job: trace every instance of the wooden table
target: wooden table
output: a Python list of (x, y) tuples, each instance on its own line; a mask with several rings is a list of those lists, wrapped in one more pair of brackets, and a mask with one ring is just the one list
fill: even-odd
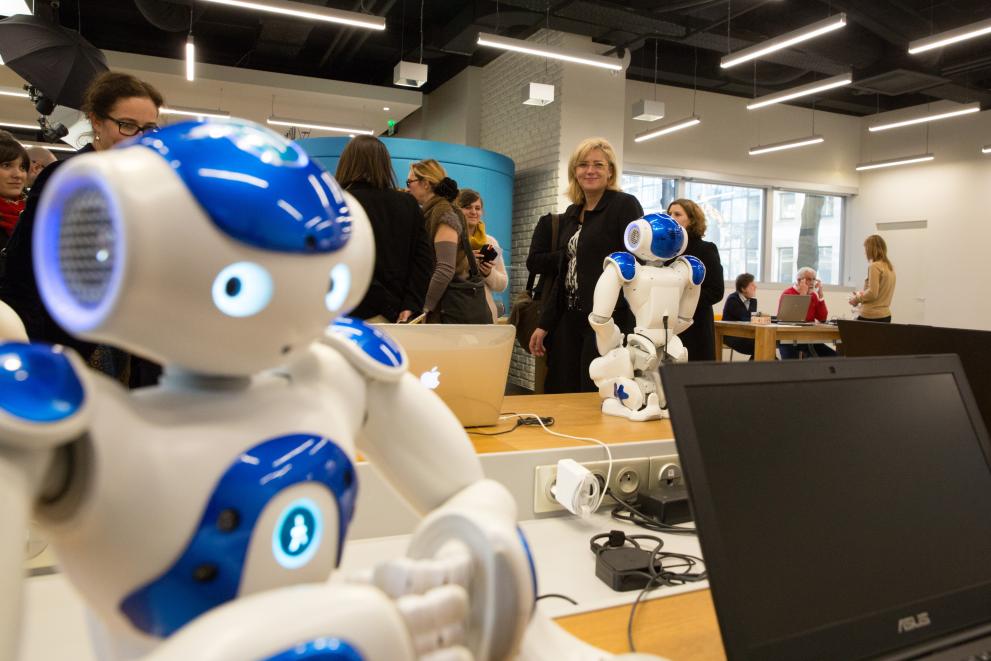
[(715, 321), (715, 350), (716, 361), (722, 361), (723, 341), (726, 336), (753, 339), (755, 343), (754, 359), (758, 361), (775, 360), (777, 342), (820, 343), (834, 341), (840, 339), (839, 327), (834, 324), (817, 324), (810, 326), (779, 324), (756, 324), (749, 322)]

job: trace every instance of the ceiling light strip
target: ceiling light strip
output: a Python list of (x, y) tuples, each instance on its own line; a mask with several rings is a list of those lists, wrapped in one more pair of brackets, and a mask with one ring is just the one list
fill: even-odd
[(814, 135), (765, 145), (760, 145), (750, 148), (749, 153), (752, 156), (817, 144), (824, 142), (824, 138), (820, 135)]
[(840, 13), (830, 17), (755, 45), (727, 55), (721, 58), (720, 64), (721, 68), (727, 68), (759, 58), (770, 53), (790, 47), (797, 44), (844, 27), (847, 22), (845, 13)]
[(850, 84), (852, 80), (852, 73), (845, 73), (804, 85), (756, 98), (746, 106), (748, 110), (752, 110), (810, 95)]
[(982, 147), (981, 152), (984, 154), (991, 154), (991, 144)]
[(386, 26), (385, 18), (377, 16), (284, 0), (202, 0), (205, 2), (291, 16), (298, 18), (310, 19), (346, 25), (353, 27), (377, 30), (385, 30)]
[(479, 33), (477, 43), (484, 46), (488, 46), (516, 52), (602, 68), (615, 71), (622, 71), (623, 65), (619, 59), (600, 55), (588, 54), (548, 45), (535, 43), (519, 39), (505, 37), (488, 33)]
[(961, 107), (955, 110), (927, 115), (911, 119), (870, 126), (867, 128), (872, 132), (876, 132), (918, 124), (950, 118), (979, 112), (981, 108), (979, 103), (975, 102)]
[(11, 87), (0, 87), (0, 96), (8, 96), (22, 98), (29, 98), (28, 92), (22, 89)]
[(26, 148), (38, 147), (47, 149), (53, 151), (76, 152), (78, 149), (64, 143), (49, 143), (37, 142), (19, 141), (19, 144)]
[(273, 125), (312, 129), (333, 132), (361, 135), (374, 135), (374, 131), (366, 129), (350, 127), (341, 127), (316, 123), (304, 120), (299, 120), (270, 116), (267, 120), (268, 124)]
[(645, 131), (637, 135), (634, 141), (638, 143), (652, 139), (697, 125), (701, 123), (701, 118), (694, 115), (693, 116), (672, 122), (656, 128)]
[(916, 163), (926, 162), (934, 160), (934, 155), (930, 153), (897, 158), (885, 160), (862, 163), (856, 166), (856, 171), (861, 171), (884, 168)]
[(40, 130), (39, 124), (32, 124), (21, 122), (12, 121), (0, 120), (0, 126), (22, 129), (31, 130)]
[(192, 35), (188, 35), (185, 46), (185, 73), (187, 81), (195, 81), (195, 46)]
[(160, 109), (160, 114), (199, 117), (206, 117), (225, 118), (230, 117), (230, 112), (223, 110), (202, 109), (193, 107), (173, 106), (167, 106)]
[(991, 18), (946, 31), (927, 37), (911, 41), (908, 50), (908, 54), (916, 54), (943, 47), (958, 42), (991, 34)]

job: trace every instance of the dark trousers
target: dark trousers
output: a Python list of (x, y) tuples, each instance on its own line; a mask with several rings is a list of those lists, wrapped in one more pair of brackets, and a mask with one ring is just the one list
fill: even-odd
[(548, 337), (550, 343), (547, 347), (547, 372), (544, 384), (544, 393), (596, 392), (597, 388), (589, 376), (589, 367), (592, 360), (599, 356), (594, 333), (589, 325), (587, 317), (578, 310), (566, 310)]
[(864, 321), (882, 323), (890, 323), (892, 318), (890, 315), (885, 317), (879, 318), (868, 318), (859, 316), (855, 319), (858, 321)]
[(827, 345), (819, 343), (820, 344), (779, 344), (778, 349), (781, 355), (782, 359), (796, 359), (800, 357), (800, 353), (804, 353), (808, 357), (834, 357), (837, 355), (836, 351)]

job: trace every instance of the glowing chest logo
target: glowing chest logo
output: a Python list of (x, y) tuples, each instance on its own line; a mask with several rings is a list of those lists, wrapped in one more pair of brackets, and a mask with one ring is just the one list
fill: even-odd
[(300, 568), (310, 561), (320, 546), (323, 529), (321, 512), (314, 502), (304, 497), (294, 501), (287, 506), (280, 515), (273, 531), (272, 543), (273, 555), (279, 564), (289, 569)]

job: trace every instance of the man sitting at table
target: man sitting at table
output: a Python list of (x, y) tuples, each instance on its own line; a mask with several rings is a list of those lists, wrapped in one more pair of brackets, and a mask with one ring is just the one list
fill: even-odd
[[(825, 301), (821, 282), (817, 277), (816, 271), (810, 267), (802, 267), (798, 272), (796, 278), (796, 284), (785, 290), (781, 295), (812, 295), (805, 321), (810, 322), (814, 321), (825, 322), (828, 317), (828, 311)], [(825, 357), (836, 356), (835, 350), (825, 344), (789, 344), (783, 343), (778, 346), (782, 359), (792, 359), (799, 358), (800, 353), (810, 357)]]
[[(736, 277), (735, 292), (730, 294), (725, 301), (721, 320), (730, 321), (750, 322), (752, 313), (757, 311), (757, 301), (755, 297), (757, 288), (754, 274), (744, 273)], [(723, 341), (725, 345), (737, 352), (750, 356), (753, 361), (754, 347), (754, 340), (749, 338), (725, 337)]]

